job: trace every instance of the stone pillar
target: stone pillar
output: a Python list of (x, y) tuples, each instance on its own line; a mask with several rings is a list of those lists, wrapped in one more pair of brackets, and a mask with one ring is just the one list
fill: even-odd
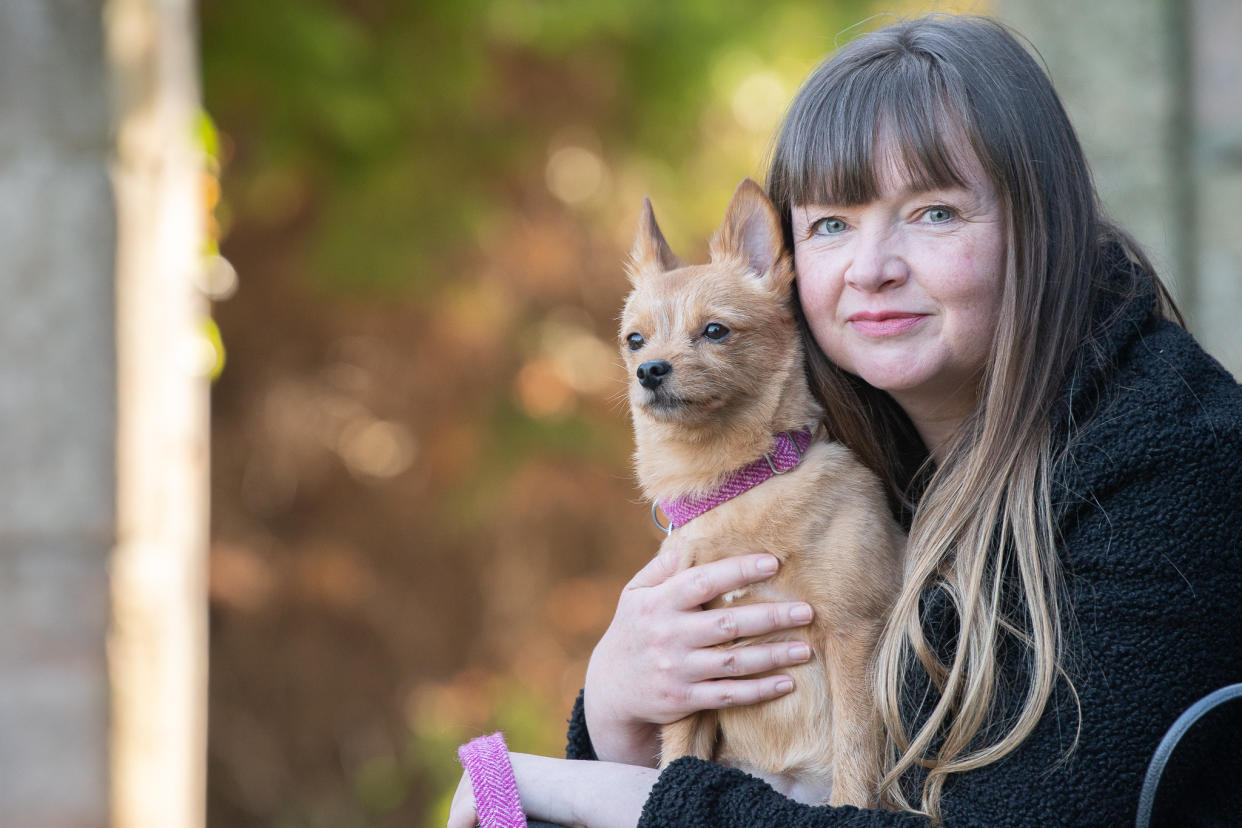
[(202, 824), (205, 689), (206, 395), (195, 338), (204, 310), (191, 282), (201, 251), (200, 157), (191, 133), (197, 108), (191, 5), (173, 0), (112, 0), (105, 19), (100, 4), (62, 0), (0, 2), (0, 211), (0, 422), (0, 641), (0, 823), (30, 828), (197, 826)]
[(1231, 226), (1242, 209), (1242, 92), (1236, 80), (1242, 76), (1242, 52), (1235, 43), (1242, 28), (1242, 8), (1231, 0), (993, 0), (993, 13), (1030, 39), (1041, 54), (1078, 131), (1107, 211), (1145, 246), (1181, 306), (1190, 327), (1202, 344), (1237, 376), (1242, 376), (1242, 327), (1235, 321), (1242, 312), (1242, 236)]
[(114, 206), (107, 172), (111, 153), (102, 24), (97, 5), (65, 2), (0, 2), (0, 214), (0, 423), (0, 631), (0, 822), (34, 828), (105, 826), (108, 821), (108, 682), (105, 648), (109, 604), (107, 566), (115, 529)]
[(194, 828), (205, 823), (206, 687), (206, 586), (208, 467), (208, 400), (206, 375), (212, 361), (202, 334), (207, 306), (196, 287), (205, 261), (205, 157), (199, 134), (200, 109), (192, 0), (107, 0), (104, 13), (112, 87), (115, 134), (114, 179), (117, 205), (116, 322), (118, 381), (116, 545), (112, 561), (112, 618), (108, 647), (112, 683), (111, 736), (112, 824), (118, 828)]

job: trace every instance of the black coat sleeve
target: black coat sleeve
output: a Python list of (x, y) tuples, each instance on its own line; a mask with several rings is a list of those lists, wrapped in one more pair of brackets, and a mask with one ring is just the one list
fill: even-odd
[(568, 737), (566, 751), (566, 758), (577, 760), (598, 760), (587, 728), (584, 709), (584, 692), (581, 690), (574, 704), (569, 722)]
[[(660, 776), (644, 808), (639, 826), (711, 826), (715, 828), (778, 826), (793, 828), (842, 825), (907, 826), (926, 826), (926, 819), (887, 812), (805, 806), (788, 799), (760, 780), (741, 771), (688, 757), (672, 763)], [(584, 695), (580, 692), (571, 714), (566, 755), (570, 759), (596, 759), (586, 724), (583, 705)]]

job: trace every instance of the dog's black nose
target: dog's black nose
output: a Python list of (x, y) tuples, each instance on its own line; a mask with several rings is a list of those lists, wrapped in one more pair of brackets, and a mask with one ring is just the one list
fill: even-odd
[(671, 364), (664, 360), (645, 361), (638, 367), (636, 375), (642, 386), (650, 390), (655, 390), (672, 370)]

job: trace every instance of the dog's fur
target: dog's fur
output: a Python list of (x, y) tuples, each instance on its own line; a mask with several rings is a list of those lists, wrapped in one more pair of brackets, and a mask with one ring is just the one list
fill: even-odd
[[(812, 625), (724, 645), (805, 640), (814, 652), (808, 663), (783, 670), (795, 679), (795, 692), (765, 703), (700, 712), (663, 728), (661, 767), (684, 754), (719, 761), (763, 777), (789, 795), (807, 802), (875, 806), (881, 771), (881, 729), (869, 682), (875, 647), (899, 585), (905, 537), (891, 515), (880, 482), (841, 444), (824, 440), (821, 428), (801, 464), (700, 516), (669, 535), (664, 544), (677, 547), (680, 568), (751, 552), (769, 552), (782, 562), (776, 576), (707, 605), (806, 600), (816, 611)], [(775, 209), (759, 186), (746, 178), (735, 192), (724, 221), (710, 243), (711, 261), (708, 265), (684, 266), (668, 248), (646, 200), (628, 270), (633, 287), (622, 317), (621, 351), (630, 372), (629, 394), (636, 438), (635, 466), (646, 497), (659, 501), (712, 490), (721, 477), (767, 453), (777, 432), (818, 427), (823, 412), (809, 391), (791, 303), (794, 273)], [(645, 388), (636, 375), (640, 365), (666, 361), (670, 369), (655, 388)], [(713, 321), (730, 329), (728, 335), (716, 342), (704, 334)], [(632, 351), (628, 337), (637, 332), (642, 346)]]

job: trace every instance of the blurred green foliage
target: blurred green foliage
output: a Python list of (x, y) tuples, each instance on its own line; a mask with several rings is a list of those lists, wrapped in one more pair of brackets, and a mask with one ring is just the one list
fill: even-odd
[[(727, 114), (715, 126), (706, 118), (728, 107), (748, 74), (770, 71), (784, 84), (772, 91), (787, 98), (810, 66), (832, 48), (838, 31), (864, 14), (866, 3), (608, 0), (587, 3), (520, 0), (455, 0), (446, 3), (397, 0), (204, 0), (202, 33), (204, 82), (209, 107), (245, 152), (233, 162), (230, 196), (235, 222), (277, 223), (304, 208), (314, 215), (307, 269), (323, 286), (347, 292), (381, 289), (417, 290), (450, 273), (459, 253), (520, 204), (522, 191), (541, 182), (548, 140), (573, 128), (594, 134), (607, 163), (621, 170), (638, 165), (643, 182), (670, 215), (687, 216), (695, 238), (702, 234), (741, 175), (756, 172), (767, 137), (766, 130), (738, 130)], [(762, 103), (777, 114), (784, 99)]]

